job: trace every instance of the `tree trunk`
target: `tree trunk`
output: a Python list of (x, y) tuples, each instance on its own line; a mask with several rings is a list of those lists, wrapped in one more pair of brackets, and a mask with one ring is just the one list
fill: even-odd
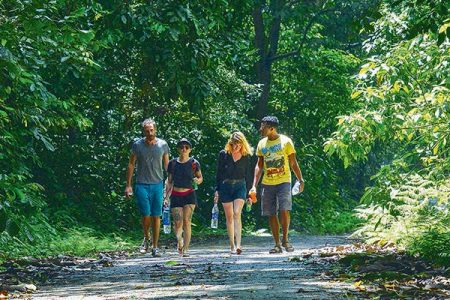
[(272, 16), (268, 37), (266, 37), (265, 29), (262, 12), (262, 2), (255, 4), (252, 14), (255, 33), (255, 46), (258, 51), (259, 61), (255, 64), (257, 84), (258, 83), (262, 85), (262, 92), (256, 108), (256, 116), (258, 120), (265, 116), (267, 113), (267, 108), (270, 95), (272, 57), (276, 56), (278, 47), (280, 27), (281, 23), (281, 11), (285, 2), (281, 0), (272, 0), (270, 3), (270, 9)]
[(261, 95), (256, 108), (256, 116), (258, 120), (262, 119), (267, 113), (267, 105), (269, 100), (271, 80), (271, 63), (266, 61), (261, 61), (257, 63), (257, 77), (258, 83), (262, 84), (262, 88)]

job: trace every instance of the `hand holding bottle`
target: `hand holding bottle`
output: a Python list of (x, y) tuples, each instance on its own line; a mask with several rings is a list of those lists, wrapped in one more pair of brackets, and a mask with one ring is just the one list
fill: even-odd
[(131, 186), (127, 186), (125, 190), (125, 197), (128, 198), (132, 197), (133, 195), (133, 190)]
[(198, 178), (196, 177), (194, 177), (192, 181), (192, 186), (194, 190), (197, 190), (198, 188)]
[(253, 204), (257, 202), (256, 192), (256, 188), (254, 187), (253, 186), (251, 190), (250, 188), (249, 194), (249, 198)]
[(211, 221), (211, 228), (216, 229), (218, 228), (218, 220), (219, 210), (218, 205), (219, 204), (215, 203), (212, 210)]
[(300, 193), (304, 190), (304, 183), (303, 179), (301, 180), (297, 180), (294, 185), (292, 189), (292, 195), (294, 196)]

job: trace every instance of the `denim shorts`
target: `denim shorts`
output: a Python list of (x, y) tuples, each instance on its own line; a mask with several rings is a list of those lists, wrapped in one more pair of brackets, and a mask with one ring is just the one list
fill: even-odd
[(262, 185), (261, 200), (261, 208), (262, 216), (271, 216), (276, 215), (279, 210), (285, 210), (289, 211), (292, 210), (291, 184), (288, 182), (275, 185)]
[(161, 216), (162, 212), (163, 194), (163, 182), (161, 181), (160, 183), (152, 184), (148, 184), (136, 183), (134, 191), (136, 198), (137, 205), (142, 216)]
[(222, 203), (226, 203), (231, 202), (237, 199), (246, 199), (247, 193), (246, 184), (245, 180), (238, 180), (236, 181), (225, 181), (220, 184), (219, 187), (218, 194), (219, 192), (219, 199)]

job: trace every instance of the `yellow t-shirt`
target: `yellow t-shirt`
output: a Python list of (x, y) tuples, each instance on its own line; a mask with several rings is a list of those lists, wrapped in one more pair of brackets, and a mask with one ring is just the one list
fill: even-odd
[(274, 185), (287, 182), (291, 183), (291, 177), (290, 166), (288, 156), (291, 154), (296, 153), (292, 140), (286, 136), (280, 134), (278, 139), (270, 141), (267, 137), (259, 141), (256, 152), (257, 156), (262, 156), (264, 159), (264, 173), (262, 181), (263, 184)]

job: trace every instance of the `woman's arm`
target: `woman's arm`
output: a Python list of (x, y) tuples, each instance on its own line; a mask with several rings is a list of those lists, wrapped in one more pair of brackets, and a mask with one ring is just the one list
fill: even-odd
[(223, 181), (224, 177), (223, 178), (224, 174), (223, 175), (224, 170), (225, 160), (225, 154), (222, 150), (221, 152), (219, 152), (217, 167), (216, 174), (216, 184), (215, 191), (218, 191), (220, 184)]
[(245, 174), (246, 186), (248, 192), (251, 188), (252, 188), (254, 168), (252, 164), (252, 156), (248, 155), (247, 154), (246, 159), (247, 159), (245, 168)]
[(195, 177), (194, 179), (199, 186), (203, 181), (203, 177), (200, 169), (195, 172)]

